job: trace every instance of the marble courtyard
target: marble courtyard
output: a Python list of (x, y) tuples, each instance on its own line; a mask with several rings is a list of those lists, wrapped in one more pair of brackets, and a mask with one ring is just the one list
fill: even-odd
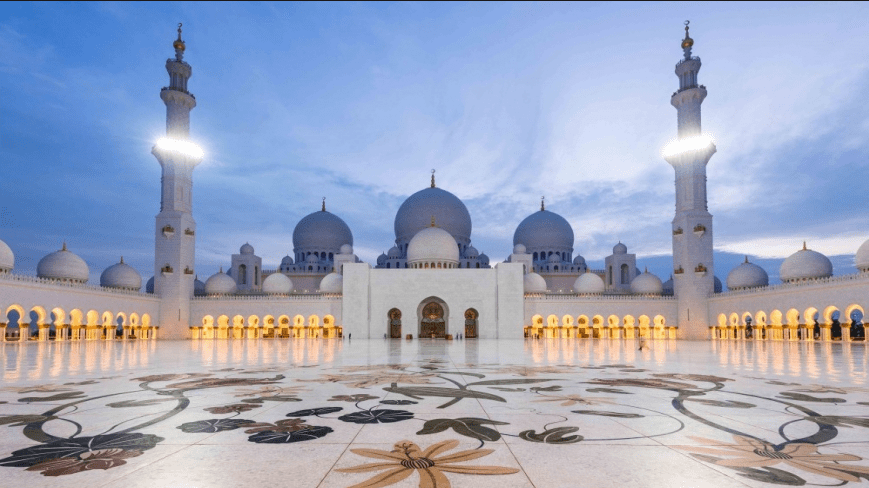
[(861, 484), (869, 479), (869, 389), (866, 385), (867, 354), (863, 343), (650, 340), (641, 351), (634, 340), (545, 339), (520, 341), (277, 339), (273, 340), (58, 342), (4, 343), (0, 349), (4, 377), (0, 393), (0, 470), (4, 486), (153, 487), (157, 486), (430, 487), (706, 486), (743, 487)]

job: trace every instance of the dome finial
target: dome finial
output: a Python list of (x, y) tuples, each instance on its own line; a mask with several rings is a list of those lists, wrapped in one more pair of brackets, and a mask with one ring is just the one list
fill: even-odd
[(122, 255), (120, 258), (120, 264), (124, 264), (124, 260)]
[(541, 196), (541, 205), (540, 209), (541, 211), (545, 211), (545, 196)]
[(435, 174), (436, 170), (432, 168), (431, 173), (431, 188), (435, 188), (436, 187), (435, 180)]
[(64, 240), (61, 251), (67, 251), (67, 245), (65, 241)]
[(689, 35), (689, 28), (690, 20), (686, 20), (684, 24), (685, 26), (685, 37), (680, 45), (683, 49), (685, 60), (691, 60), (691, 49), (693, 45), (694, 41)]
[(184, 52), (186, 48), (185, 44), (181, 37), (182, 29), (182, 23), (179, 23), (177, 31), (178, 35), (177, 39), (173, 42), (173, 46), (176, 52), (176, 61), (182, 61)]
[(325, 195), (322, 199), (322, 204), (321, 211), (326, 211), (325, 200), (326, 202), (326, 198)]
[(744, 263), (749, 263), (748, 257), (746, 254)]
[(803, 250), (807, 250), (806, 241), (804, 241), (803, 244)]
[(431, 227), (436, 227), (436, 224), (435, 217), (433, 214), (431, 217)]
[(221, 265), (219, 272), (219, 273), (223, 273), (222, 267)]

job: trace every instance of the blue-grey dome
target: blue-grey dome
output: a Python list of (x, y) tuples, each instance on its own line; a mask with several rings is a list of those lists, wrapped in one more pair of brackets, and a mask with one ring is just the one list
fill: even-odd
[(337, 253), (344, 244), (353, 244), (353, 238), (351, 230), (343, 220), (335, 215), (325, 210), (321, 210), (310, 214), (301, 219), (294, 229), (293, 238), (294, 252), (298, 253), (310, 250), (325, 250)]
[(407, 243), (420, 231), (431, 226), (433, 216), (437, 226), (451, 234), (457, 243), (469, 244), (472, 227), (470, 215), (464, 203), (457, 197), (451, 193), (436, 187), (430, 187), (415, 193), (406, 199), (400, 207), (395, 217), (394, 228), (397, 243)]
[(555, 213), (547, 210), (540, 210), (526, 217), (519, 225), (514, 234), (513, 245), (523, 244), (529, 253), (541, 250), (565, 250), (573, 252), (574, 232), (566, 219)]
[(154, 292), (154, 282), (155, 280), (153, 276), (147, 281), (145, 288), (146, 293), (153, 294)]

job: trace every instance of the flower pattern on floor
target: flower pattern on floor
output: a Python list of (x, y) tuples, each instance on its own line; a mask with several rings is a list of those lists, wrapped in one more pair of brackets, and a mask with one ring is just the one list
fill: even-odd
[[(486, 479), (520, 479), (510, 484), (554, 487), (527, 470), (523, 452), (545, 449), (551, 454), (562, 452), (566, 459), (584, 459), (576, 448), (593, 445), (612, 450), (621, 443), (659, 446), (732, 481), (772, 486), (835, 485), (869, 482), (869, 405), (863, 380), (835, 383), (749, 368), (705, 365), (690, 369), (644, 358), (597, 360), (588, 356), (540, 363), (510, 355), (502, 362), (435, 353), (411, 357), (372, 356), (387, 364), (344, 364), (328, 361), (312, 364), (283, 364), (279, 358), (259, 363), (233, 361), (175, 370), (156, 367), (108, 373), (108, 368), (64, 379), (27, 380), (8, 377), (0, 391), (0, 466), (22, 476), (80, 479), (85, 473), (135, 469), (161, 459), (154, 449), (174, 445), (248, 446), (291, 459), (302, 446), (343, 445), (333, 459), (323, 460), (325, 473), (313, 486), (381, 487), (412, 482), (422, 487), (474, 486)], [(28, 346), (5, 345), (4, 354), (25, 354)], [(797, 349), (801, 358), (814, 350)], [(478, 464), (486, 456), (496, 461)], [(380, 462), (364, 464), (366, 457)]]

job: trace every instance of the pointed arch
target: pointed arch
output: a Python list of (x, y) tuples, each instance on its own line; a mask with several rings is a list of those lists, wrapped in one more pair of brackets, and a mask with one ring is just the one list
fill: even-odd
[(559, 322), (558, 317), (552, 314), (547, 316), (547, 327), (557, 327)]
[(573, 317), (572, 316), (568, 314), (568, 315), (563, 315), (561, 324), (565, 327), (573, 327), (574, 323)]
[[(783, 325), (783, 314), (779, 309), (774, 309), (770, 315), (770, 324), (774, 326), (779, 326)], [(759, 311), (757, 314), (759, 317), (762, 312)]]

